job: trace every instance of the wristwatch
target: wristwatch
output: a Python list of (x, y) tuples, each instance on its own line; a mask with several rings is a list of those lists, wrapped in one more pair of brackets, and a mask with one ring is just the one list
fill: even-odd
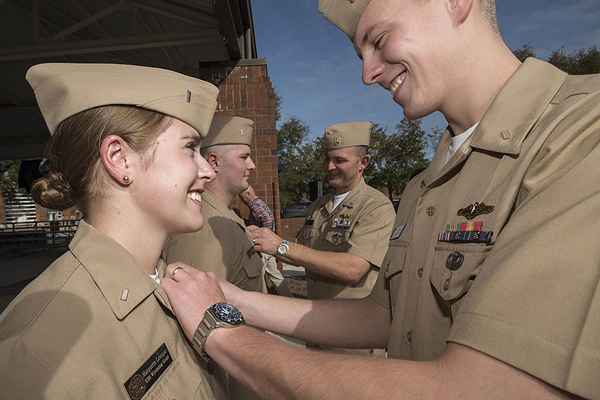
[(205, 362), (210, 363), (212, 358), (203, 350), (208, 337), (213, 330), (219, 328), (233, 328), (245, 324), (245, 321), (241, 312), (233, 305), (226, 303), (215, 303), (206, 310), (202, 320), (195, 331), (192, 341), (192, 346), (194, 349)]
[(277, 246), (276, 254), (279, 256), (286, 256), (289, 250), (289, 242), (286, 240), (282, 240), (278, 247)]

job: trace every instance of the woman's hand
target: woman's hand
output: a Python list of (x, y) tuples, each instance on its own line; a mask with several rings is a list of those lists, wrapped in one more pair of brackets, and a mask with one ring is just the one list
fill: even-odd
[(180, 262), (167, 265), (165, 277), (161, 279), (161, 286), (166, 293), (172, 308), (188, 339), (191, 340), (206, 311), (211, 305), (221, 302), (225, 302), (225, 296), (219, 284), (218, 280), (213, 273), (207, 273)]

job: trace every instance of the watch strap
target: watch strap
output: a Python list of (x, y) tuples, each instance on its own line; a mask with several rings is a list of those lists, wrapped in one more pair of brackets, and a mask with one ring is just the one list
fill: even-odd
[(209, 334), (214, 329), (219, 326), (217, 321), (215, 317), (209, 308), (205, 312), (204, 316), (202, 320), (199, 324), (193, 336), (192, 341), (192, 347), (201, 358), (207, 363), (212, 361), (209, 355), (205, 352), (204, 347)]

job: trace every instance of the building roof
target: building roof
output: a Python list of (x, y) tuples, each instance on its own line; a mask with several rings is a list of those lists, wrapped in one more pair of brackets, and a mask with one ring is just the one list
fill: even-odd
[[(225, 72), (238, 61), (257, 58), (251, 4), (249, 0), (69, 0), (0, 0), (0, 117), (3, 125), (0, 131), (0, 159), (20, 159), (40, 157), (49, 135), (35, 104), (33, 93), (24, 78), (26, 70), (32, 65), (44, 62), (86, 62), (134, 64), (165, 68), (208, 80), (221, 65)], [(202, 76), (203, 64), (211, 67), (212, 75)]]

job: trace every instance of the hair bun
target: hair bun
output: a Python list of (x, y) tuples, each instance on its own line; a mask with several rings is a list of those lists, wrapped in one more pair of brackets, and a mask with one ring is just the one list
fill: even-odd
[(48, 175), (35, 181), (32, 186), (32, 197), (36, 203), (44, 207), (55, 210), (63, 210), (71, 207), (75, 205), (72, 194), (72, 189), (62, 173), (51, 171)]

